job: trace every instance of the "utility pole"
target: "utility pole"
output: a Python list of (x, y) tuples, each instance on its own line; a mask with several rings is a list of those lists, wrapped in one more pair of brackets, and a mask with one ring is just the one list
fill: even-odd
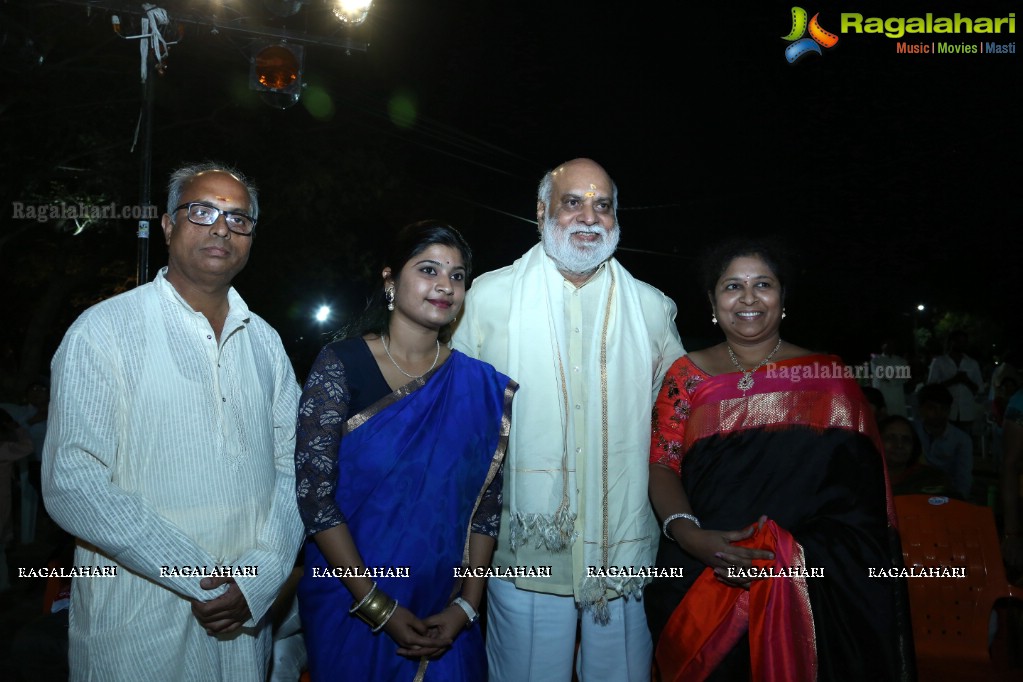
[[(367, 42), (355, 41), (343, 36), (322, 36), (289, 29), (235, 21), (225, 26), (216, 15), (197, 13), (190, 8), (187, 15), (161, 9), (156, 10), (166, 15), (168, 22), (210, 27), (211, 33), (235, 34), (252, 38), (269, 38), (301, 44), (320, 45), (344, 49), (347, 55), (353, 50), (366, 52), (369, 46)], [(145, 211), (151, 204), (152, 147), (155, 91), (155, 71), (161, 67), (155, 62), (153, 51), (147, 48), (150, 33), (138, 36), (124, 36), (142, 40), (143, 77), (142, 104), (139, 121), (140, 161), (139, 206)], [(57, 0), (62, 3), (84, 7), (89, 12), (95, 9), (108, 11), (115, 15), (134, 15), (149, 19), (149, 29), (159, 36), (160, 29), (152, 13), (153, 5), (146, 6), (125, 0)], [(149, 258), (150, 220), (144, 216), (137, 223), (137, 253), (136, 286), (149, 282)], [(120, 34), (119, 21), (114, 21), (114, 30)]]
[[(137, 236), (137, 267), (136, 286), (147, 283), (149, 279), (149, 252), (150, 222), (146, 208), (151, 205), (152, 145), (153, 113), (155, 94), (155, 78), (151, 73), (143, 84), (143, 105), (140, 124), (140, 132), (142, 139), (140, 173), (140, 206), (144, 210), (138, 223)], [(152, 61), (147, 55), (146, 59)]]

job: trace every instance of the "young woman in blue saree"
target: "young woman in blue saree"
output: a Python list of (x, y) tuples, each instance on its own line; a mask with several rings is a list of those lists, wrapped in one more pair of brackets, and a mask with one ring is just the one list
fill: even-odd
[(511, 403), (517, 384), (488, 365), (448, 349), (442, 342), (462, 303), (471, 261), (470, 249), (454, 228), (424, 221), (402, 229), (382, 272), (381, 301), (371, 307), (356, 333), (326, 346), (313, 365), (300, 404), (296, 453), (298, 503), (310, 538), (298, 594), (312, 680), (486, 680), (485, 652), (476, 617), (485, 585), (482, 577), (460, 577), (489, 566), (498, 528), (501, 504), (501, 466), (509, 432)]

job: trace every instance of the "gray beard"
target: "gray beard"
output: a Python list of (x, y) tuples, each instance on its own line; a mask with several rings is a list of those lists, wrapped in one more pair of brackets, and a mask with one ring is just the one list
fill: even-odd
[[(545, 215), (545, 228), (542, 232), (542, 244), (547, 255), (554, 260), (559, 269), (573, 273), (582, 274), (592, 271), (614, 254), (620, 238), (620, 231), (616, 220), (613, 236), (609, 236), (608, 232), (602, 225), (586, 226), (574, 226), (563, 230), (557, 228), (555, 219)], [(600, 238), (596, 243), (582, 245), (573, 243), (570, 234), (579, 232), (591, 232), (600, 234)], [(548, 225), (555, 226), (547, 230)]]

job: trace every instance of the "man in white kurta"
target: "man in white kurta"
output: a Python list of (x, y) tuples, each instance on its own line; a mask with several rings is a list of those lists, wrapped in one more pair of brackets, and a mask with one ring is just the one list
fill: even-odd
[(895, 353), (892, 348), (892, 342), (887, 340), (882, 343), (881, 353), (873, 355), (870, 360), (871, 380), (871, 385), (879, 390), (884, 398), (887, 415), (907, 416), (905, 393), (905, 386), (910, 376), (908, 363), (906, 359)]
[[(257, 210), (255, 190), (240, 176), (203, 164), (172, 175), (171, 200), (163, 225), (169, 248), (169, 265), (150, 283), (91, 307), (71, 326), (53, 360), (53, 399), (43, 460), (43, 498), (53, 519), (78, 538), (75, 566), (116, 567), (116, 576), (74, 578), (69, 629), (72, 680), (211, 680), (263, 682), (272, 646), (267, 611), (294, 564), (302, 533), (294, 492), (294, 428), (299, 387), (277, 332), (250, 310), (229, 283), (246, 262), (252, 234), (240, 234)], [(210, 226), (193, 222), (212, 216)]]
[(984, 386), (979, 363), (965, 353), (968, 338), (965, 332), (958, 330), (950, 333), (948, 340), (948, 351), (943, 355), (934, 357), (929, 369), (927, 384), (939, 384), (945, 386), (951, 393), (953, 400), (948, 419), (958, 428), (972, 437), (975, 418), (981, 412), (976, 396)]
[[(480, 276), (468, 291), (463, 317), (453, 338), (454, 348), (494, 365), (520, 383), (506, 462), (501, 530), (492, 562), (500, 567), (550, 567), (550, 576), (491, 579), (488, 584), (488, 664), (492, 682), (570, 682), (574, 666), (579, 680), (649, 681), (652, 646), (640, 598), (648, 577), (620, 575), (620, 567), (634, 567), (637, 574), (654, 563), (659, 531), (647, 495), (651, 408), (667, 368), (684, 353), (675, 324), (676, 305), (662, 292), (632, 277), (613, 256), (620, 232), (616, 217), (616, 189), (604, 169), (589, 159), (575, 159), (546, 174), (538, 191), (537, 215), (543, 240), (510, 266)], [(574, 654), (578, 627), (581, 640), (578, 658)]]

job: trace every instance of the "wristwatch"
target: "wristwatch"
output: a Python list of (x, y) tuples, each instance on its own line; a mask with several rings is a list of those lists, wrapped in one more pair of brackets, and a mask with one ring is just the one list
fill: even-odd
[(461, 597), (456, 597), (451, 603), (459, 606), (465, 613), (468, 619), (466, 626), (466, 629), (470, 628), (478, 621), (479, 615), (475, 609), (464, 599)]

